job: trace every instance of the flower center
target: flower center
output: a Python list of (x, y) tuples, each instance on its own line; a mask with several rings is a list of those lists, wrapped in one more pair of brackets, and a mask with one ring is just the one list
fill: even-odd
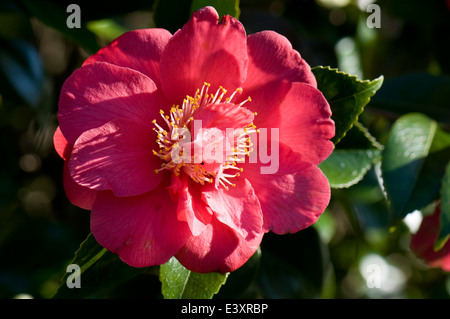
[[(155, 125), (159, 150), (153, 150), (153, 153), (164, 161), (160, 169), (155, 170), (156, 173), (163, 170), (170, 170), (177, 176), (182, 173), (186, 174), (196, 182), (202, 184), (215, 182), (216, 189), (219, 184), (228, 189), (229, 185), (236, 186), (229, 179), (239, 176), (243, 169), (237, 167), (237, 163), (244, 162), (246, 157), (253, 151), (251, 139), (258, 131), (252, 121), (256, 114), (242, 107), (246, 102), (251, 101), (250, 97), (239, 104), (233, 103), (235, 95), (242, 92), (241, 88), (236, 89), (230, 96), (225, 97), (227, 90), (220, 86), (214, 95), (209, 93), (210, 84), (205, 82), (202, 88), (197, 90), (194, 97), (186, 96), (181, 107), (174, 104), (167, 115), (160, 109), (160, 114), (165, 124), (161, 126), (157, 123), (156, 119), (151, 122)], [(227, 124), (231, 127), (223, 127)]]

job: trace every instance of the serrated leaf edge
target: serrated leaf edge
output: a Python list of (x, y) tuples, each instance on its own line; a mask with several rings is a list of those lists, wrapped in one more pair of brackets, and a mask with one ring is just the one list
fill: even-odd
[[(362, 113), (364, 110), (365, 106), (367, 106), (372, 98), (382, 85), (384, 81), (384, 77), (385, 76), (381, 75), (379, 77), (372, 80), (359, 80), (358, 76), (347, 73), (336, 68), (332, 68), (329, 66), (316, 66), (312, 68), (311, 69), (312, 72), (314, 69), (323, 69), (331, 71), (333, 71), (337, 74), (341, 74), (347, 76), (352, 79), (361, 84), (369, 84), (380, 81), (379, 85), (375, 90), (374, 88), (373, 93), (370, 98), (369, 96), (367, 99), (361, 111), (356, 115), (356, 119), (354, 123), (352, 123), (349, 127), (338, 140), (334, 141), (335, 145), (346, 136), (347, 132), (352, 129), (355, 123), (359, 121), (359, 117)], [(360, 92), (358, 92), (358, 94), (363, 93), (368, 91), (369, 90), (364, 90)], [(335, 102), (343, 99), (342, 97), (341, 99), (336, 100), (332, 101)], [(331, 101), (327, 102), (331, 103)]]

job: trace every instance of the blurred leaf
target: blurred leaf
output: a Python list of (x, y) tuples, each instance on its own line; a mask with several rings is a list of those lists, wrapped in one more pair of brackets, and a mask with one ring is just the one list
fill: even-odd
[(179, 29), (187, 22), (190, 17), (191, 0), (156, 0), (153, 11), (154, 16), (154, 20), (156, 27), (167, 29), (172, 33), (174, 33)]
[(346, 132), (350, 130), (364, 109), (365, 105), (370, 101), (370, 99), (381, 86), (383, 82), (383, 76), (371, 81), (361, 81), (356, 76), (347, 74), (331, 68), (318, 66), (311, 69), (317, 80), (318, 89), (322, 92), (329, 103), (333, 114), (331, 118), (335, 121), (336, 129), (335, 137), (331, 140), (336, 144), (345, 136)]
[[(22, 100), (30, 106), (36, 107), (41, 102), (41, 95), (44, 82), (44, 72), (43, 65), (38, 52), (34, 46), (20, 39), (4, 40), (0, 38), (0, 83), (6, 80), (8, 84), (12, 87)], [(6, 85), (2, 85), (0, 88), (2, 94), (10, 93), (6, 91)]]
[(193, 0), (191, 7), (191, 13), (204, 7), (209, 6), (213, 6), (217, 11), (220, 18), (224, 15), (229, 15), (238, 19), (240, 14), (239, 4), (239, 0), (217, 0), (213, 1), (209, 0)]
[(419, 182), (415, 185), (412, 195), (406, 206), (405, 211), (411, 212), (417, 209), (420, 209), (428, 205), (434, 200), (438, 199), (442, 184), (442, 179), (445, 174), (445, 168), (450, 158), (450, 135), (437, 126), (435, 134), (427, 157), (419, 174), (418, 179)]
[(421, 112), (431, 117), (437, 121), (450, 123), (450, 77), (445, 75), (436, 76), (423, 73), (414, 73), (400, 76), (386, 80), (382, 87), (373, 99), (371, 103), (371, 107), (382, 109), (388, 112), (393, 112), (399, 114), (404, 114), (412, 112)]
[(168, 262), (160, 267), (160, 280), (162, 284), (162, 293), (165, 299), (210, 299), (218, 292), (220, 288), (226, 281), (228, 274), (212, 273), (196, 273), (189, 270), (179, 263), (175, 257), (172, 257)]
[[(362, 77), (362, 71), (361, 67), (360, 54), (358, 45), (352, 37), (348, 36), (341, 39), (336, 43), (335, 47), (338, 69), (344, 72), (354, 75), (358, 77)], [(366, 23), (364, 23), (365, 29), (368, 29)]]
[(93, 235), (89, 234), (85, 241), (81, 245), (79, 250), (75, 253), (75, 257), (71, 264), (77, 264), (80, 268), (80, 276), (81, 288), (68, 288), (66, 283), (67, 279), (73, 273), (69, 272), (64, 276), (62, 284), (53, 298), (82, 298), (87, 297), (105, 288), (116, 285), (132, 278), (148, 270), (150, 268), (135, 268), (128, 265), (121, 261), (117, 255), (108, 251), (97, 243)]
[[(30, 0), (20, 0), (20, 1), (30, 15), (34, 16), (49, 26), (57, 30), (81, 46), (91, 54), (94, 53), (100, 49), (94, 34), (87, 29), (83, 23), (83, 19), (81, 19), (81, 28), (69, 28), (67, 25), (67, 19), (71, 13), (67, 13), (61, 6), (49, 0), (43, 0), (38, 2)], [(83, 15), (81, 11), (81, 18)]]
[(399, 118), (392, 128), (383, 154), (382, 169), (383, 184), (389, 200), (392, 212), (391, 223), (395, 223), (414, 210), (422, 208), (437, 198), (446, 164), (450, 158), (450, 135), (442, 131), (435, 121), (420, 113), (410, 113)]
[(446, 167), (446, 171), (442, 181), (441, 196), (441, 202), (440, 207), (441, 211), (440, 218), (440, 229), (438, 237), (435, 243), (435, 248), (438, 249), (442, 248), (447, 241), (450, 237), (450, 162), (448, 162)]
[(121, 35), (129, 30), (123, 26), (117, 23), (111, 19), (104, 19), (100, 20), (91, 21), (87, 22), (86, 27), (92, 32), (99, 37), (104, 38), (108, 42), (110, 42)]
[(261, 263), (258, 278), (258, 285), (263, 298), (280, 299), (303, 298), (316, 298), (320, 297), (322, 290), (326, 271), (329, 265), (328, 255), (317, 231), (312, 226), (293, 234), (277, 235), (273, 233), (269, 233), (264, 236), (261, 248), (262, 252)]

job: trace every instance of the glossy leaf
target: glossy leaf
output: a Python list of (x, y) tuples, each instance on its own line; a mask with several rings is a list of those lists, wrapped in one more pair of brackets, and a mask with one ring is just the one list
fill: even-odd
[(197, 10), (207, 6), (213, 6), (217, 11), (220, 18), (224, 15), (229, 15), (238, 19), (240, 14), (239, 4), (239, 0), (217, 0), (213, 1), (209, 0), (193, 0), (191, 7), (191, 13)]
[(371, 81), (361, 81), (356, 76), (347, 74), (331, 68), (319, 66), (311, 69), (317, 80), (318, 87), (322, 92), (329, 103), (333, 114), (331, 118), (335, 121), (336, 129), (335, 137), (331, 140), (336, 144), (341, 140), (357, 121), (359, 116), (363, 111), (365, 106), (369, 103), (370, 99), (382, 85), (383, 81), (383, 76)]
[(381, 157), (381, 151), (377, 150), (336, 150), (319, 166), (328, 179), (332, 188), (347, 188), (357, 183), (362, 179), (372, 166), (374, 162), (378, 161)]
[[(57, 292), (53, 298), (82, 298), (87, 297), (101, 290), (121, 283), (149, 270), (149, 268), (133, 268), (121, 261), (117, 255), (110, 252), (98, 244), (92, 234), (89, 234), (85, 241), (80, 245), (80, 249), (75, 253), (75, 257), (71, 264), (77, 264), (80, 268), (80, 282), (81, 288), (68, 288), (67, 283), (67, 278), (73, 274), (69, 271), (64, 277), (61, 285)], [(75, 278), (69, 278), (69, 280), (75, 280)]]
[(382, 167), (383, 184), (389, 200), (392, 212), (391, 222), (395, 223), (414, 210), (423, 208), (438, 197), (441, 184), (441, 179), (444, 174), (446, 164), (450, 158), (450, 135), (441, 130), (435, 121), (420, 113), (412, 113), (403, 116), (397, 120), (391, 130), (383, 155)]
[(381, 160), (381, 151), (383, 147), (376, 140), (361, 123), (357, 122), (348, 132), (346, 136), (338, 145), (331, 155), (323, 162), (319, 166), (328, 179), (332, 188), (347, 188), (361, 181), (374, 164)]
[(206, 274), (192, 272), (179, 263), (175, 257), (172, 257), (168, 262), (160, 267), (160, 280), (162, 284), (162, 293), (165, 299), (210, 299), (218, 292), (220, 288), (226, 281), (228, 274), (212, 273), (204, 273)]

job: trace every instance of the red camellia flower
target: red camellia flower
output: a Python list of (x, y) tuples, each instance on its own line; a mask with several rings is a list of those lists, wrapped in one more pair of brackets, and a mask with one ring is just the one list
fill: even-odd
[(135, 30), (124, 34), (92, 56), (66, 80), (61, 91), (58, 114), (59, 126), (54, 136), (55, 149), (64, 160), (64, 185), (67, 196), (73, 204), (91, 211), (91, 232), (102, 246), (119, 255), (122, 260), (131, 266), (140, 267), (163, 264), (174, 256), (187, 268), (196, 272), (228, 272), (237, 269), (254, 254), (266, 232), (271, 231), (280, 234), (296, 232), (313, 224), (328, 205), (330, 198), (329, 182), (317, 166), (333, 151), (334, 124), (329, 105), (319, 90), (309, 66), (293, 48), (286, 38), (272, 31), (264, 31), (247, 36), (241, 22), (226, 15), (221, 20), (213, 7), (207, 7), (196, 12), (183, 28), (173, 35), (162, 29)]
[(424, 217), (417, 233), (412, 236), (410, 246), (412, 251), (432, 268), (441, 268), (445, 271), (450, 271), (450, 241), (447, 241), (441, 249), (435, 251), (434, 245), (439, 233), (440, 227), (440, 213), (441, 215), (440, 205), (438, 205), (433, 214)]

